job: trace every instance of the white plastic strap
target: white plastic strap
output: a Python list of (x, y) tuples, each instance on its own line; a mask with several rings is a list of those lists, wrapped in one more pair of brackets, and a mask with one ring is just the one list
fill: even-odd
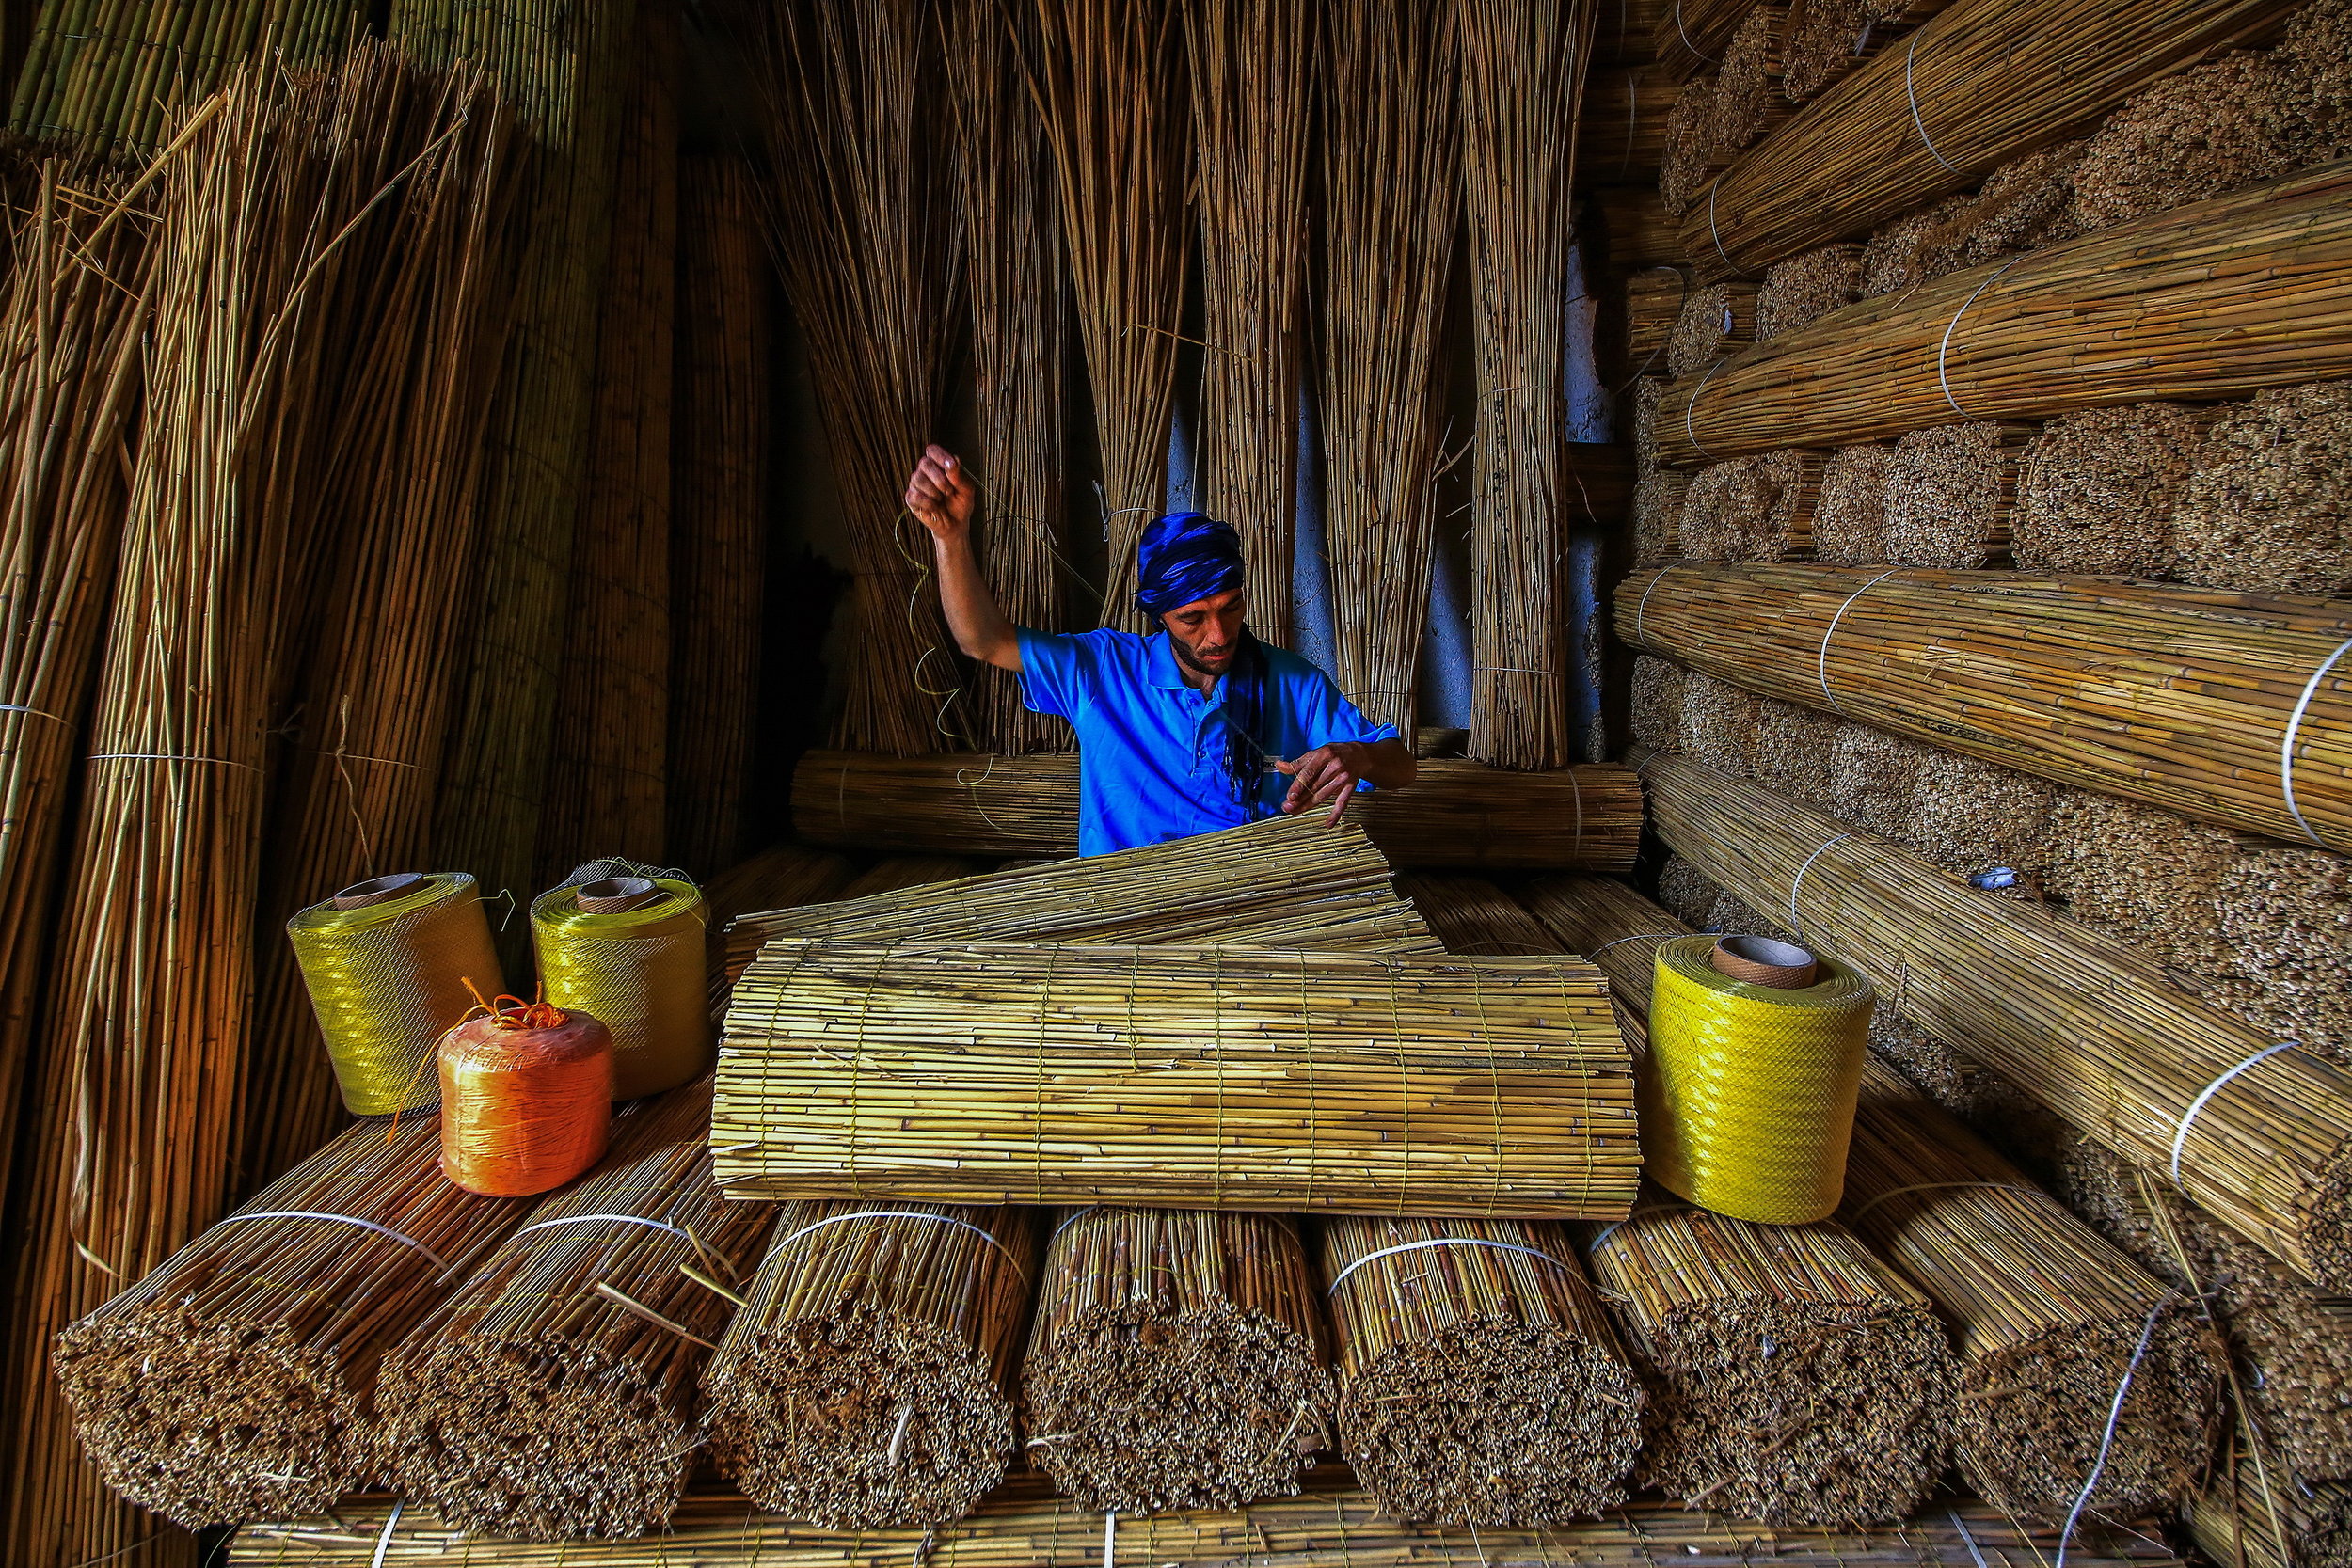
[(523, 1227), (515, 1233), (518, 1237), (533, 1230), (565, 1225), (607, 1221), (628, 1224), (663, 1231), (685, 1240), (700, 1250), (699, 1244), (688, 1231), (663, 1222), (641, 1216), (614, 1213), (596, 1213), (564, 1217), (537, 1222)]
[(1629, 942), (1653, 940), (1674, 940), (1688, 933), (1648, 933), (1630, 935), (1613, 940), (1594, 950), (1587, 958), (1595, 958), (1613, 947)]
[(1957, 1509), (1947, 1510), (1947, 1517), (1953, 1525), (1969, 1552), (1975, 1568), (1990, 1568), (1967, 1526)]
[(2171, 1145), (2169, 1165), (2170, 1178), (2176, 1188), (2180, 1185), (2180, 1164), (2185, 1139), (2194, 1119), (2210, 1100), (2224, 1086), (2240, 1074), (2271, 1056), (2299, 1046), (2299, 1040), (2286, 1040), (2272, 1045), (2249, 1056), (2216, 1078), (2193, 1100), (2179, 1120)]
[(1104, 1516), (1103, 1557), (1103, 1568), (1114, 1568), (1115, 1560), (1117, 1512), (1105, 1512)]
[(1727, 360), (1720, 358), (1708, 367), (1699, 385), (1686, 401), (1685, 417), (1686, 438), (1701, 458), (1710, 463), (1716, 460), (1696, 437), (1693, 423), (1695, 405), (1708, 385)]
[(1637, 604), (1636, 633), (1634, 641), (1638, 645), (1645, 642), (1644, 625), (1647, 600), (1666, 573), (1674, 569), (1671, 565), (1664, 565), (1656, 569)]
[(56, 715), (23, 705), (0, 704), (0, 712), (16, 712), (48, 719), (62, 725), (69, 724), (68, 721)]
[(1425, 1249), (1456, 1246), (1481, 1247), (1524, 1255), (1567, 1272), (1574, 1272), (1567, 1263), (1557, 1258), (1537, 1249), (1479, 1238), (1458, 1237), (1430, 1239), (1403, 1243), (1368, 1254), (1346, 1266), (1330, 1283), (1326, 1293), (1335, 1293), (1342, 1283), (1358, 1269), (1367, 1264), (1396, 1255)]
[(1625, 1226), (1648, 1214), (1694, 1211), (1695, 1205), (1667, 1203), (1634, 1210), (1623, 1219), (1609, 1224), (1594, 1235), (1584, 1248), (1585, 1255), (1591, 1257), (1614, 1234)]
[(1704, 62), (1713, 64), (1715, 57), (1701, 51), (1690, 38), (1684, 26), (1682, 13), (1682, 0), (1675, 0), (1674, 18), (1677, 32), (1685, 47)]
[(325, 1212), (292, 1211), (276, 1211), (234, 1213), (216, 1223), (223, 1225), (250, 1221), (279, 1219), (305, 1219), (329, 1221), (358, 1227), (399, 1242), (420, 1252), (445, 1275), (449, 1272), (451, 1265), (431, 1249), (416, 1240), (378, 1223), (355, 1216)]
[(1724, 266), (1737, 273), (1740, 270), (1731, 261), (1722, 245), (1716, 220), (1716, 199), (1720, 185), (1720, 177), (1709, 182), (1707, 210), (1711, 242)]
[(959, 1218), (918, 1211), (863, 1211), (856, 1212), (831, 1216), (812, 1223), (777, 1241), (769, 1250), (768, 1257), (771, 1258), (791, 1243), (815, 1231), (835, 1224), (866, 1219), (914, 1219), (947, 1225), (965, 1229), (980, 1237), (1003, 1255), (1026, 1284), (1027, 1275), (1019, 1259), (992, 1233)]
[(1899, 573), (1900, 567), (1880, 573), (1851, 594), (1835, 614), (1824, 634), (1820, 646), (1817, 663), (1817, 677), (1825, 699), (1838, 715), (1845, 716), (1845, 712), (1831, 689), (1826, 668), (1827, 655), (1831, 641), (1844, 615), (1855, 601), (1878, 582)]
[(1915, 30), (1907, 48), (1904, 71), (1907, 99), (1915, 126), (1926, 149), (1946, 170), (1958, 173), (1958, 168), (1943, 157), (1925, 130), (1914, 87), (1914, 58), (1920, 33)]
[(1854, 835), (1848, 833), (1840, 833), (1826, 841), (1813, 851), (1801, 865), (1792, 880), (1789, 897), (1790, 929), (1793, 934), (1803, 935), (1803, 930), (1798, 907), (1803, 880), (1816, 860), (1831, 847)]
[(2011, 258), (1980, 282), (1954, 314), (1940, 339), (1937, 355), (1937, 369), (1940, 387), (1948, 405), (1964, 420), (1970, 417), (1953, 396), (1948, 383), (1947, 365), (1948, 345), (1952, 335), (1963, 317), (1983, 293), (2011, 267), (2025, 258), (2022, 254)]
[(394, 1500), (374, 1548), (371, 1568), (383, 1568), (399, 1522), (405, 1510), (405, 1497)]
[(2352, 650), (2352, 639), (2348, 639), (2334, 649), (2306, 684), (2293, 710), (2282, 737), (2280, 755), (2280, 784), (2283, 800), (2289, 813), (2312, 844), (2324, 847), (2328, 847), (2304, 817), (2296, 800), (2293, 778), (2297, 736), (2306, 713), (2322, 682), (2345, 653)]
[(1843, 1222), (1851, 1227), (1859, 1223), (1863, 1215), (1880, 1204), (1896, 1197), (1914, 1193), (1955, 1189), (1984, 1189), (2011, 1191), (2032, 1195), (2039, 1190), (2023, 1184), (1986, 1180), (1958, 1180), (1905, 1185), (1878, 1195), (1852, 1211)]
[(2162, 1313), (2173, 1303), (2173, 1295), (2169, 1292), (2152, 1309), (2145, 1322), (2137, 1345), (2112, 1400), (2095, 1462), (2082, 1488), (2074, 1502), (2062, 1530), (2053, 1568), (2063, 1568), (2071, 1537), (2106, 1464), (2122, 1406), (2135, 1375), (2152, 1341), (2153, 1330)]

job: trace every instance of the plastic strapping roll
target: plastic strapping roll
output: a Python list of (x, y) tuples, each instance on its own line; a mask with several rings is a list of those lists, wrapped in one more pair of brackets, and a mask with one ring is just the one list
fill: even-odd
[(705, 985), (707, 905), (699, 888), (679, 875), (651, 873), (616, 862), (584, 864), (563, 885), (534, 899), (531, 912), (533, 943), (548, 1002), (567, 1009), (584, 1011), (602, 1022), (613, 1037), (616, 1099), (628, 1100), (679, 1086), (707, 1070), (716, 1056)]
[(1696, 1205), (1740, 1220), (1796, 1225), (1828, 1217), (1839, 1202), (1875, 992), (1854, 970), (1820, 958), (1823, 979), (1804, 989), (1773, 990), (1729, 978), (1709, 963), (1715, 939), (1702, 934), (1663, 943), (1657, 951), (1647, 1063), (1638, 1078), (1641, 1138), (1648, 1171), (1662, 1186)]

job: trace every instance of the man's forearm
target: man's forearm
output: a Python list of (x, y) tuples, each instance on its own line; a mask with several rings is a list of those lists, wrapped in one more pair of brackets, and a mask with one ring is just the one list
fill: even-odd
[(1417, 762), (1411, 751), (1401, 739), (1391, 737), (1365, 744), (1361, 776), (1380, 789), (1403, 788), (1414, 782), (1418, 770)]
[(963, 653), (974, 658), (1015, 673), (1022, 668), (1016, 629), (1003, 613), (981, 572), (967, 531), (934, 539), (942, 605), (950, 630)]

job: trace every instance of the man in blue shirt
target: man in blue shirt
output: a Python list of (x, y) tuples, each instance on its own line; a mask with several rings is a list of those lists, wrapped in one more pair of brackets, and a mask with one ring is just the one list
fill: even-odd
[(1263, 645), (1247, 629), (1239, 538), (1229, 525), (1192, 512), (1166, 515), (1146, 528), (1138, 552), (1136, 603), (1162, 629), (1147, 637), (1106, 628), (1062, 636), (1015, 626), (1006, 618), (980, 573), (969, 534), (977, 489), (954, 455), (932, 444), (911, 478), (905, 504), (933, 535), (943, 605), (949, 626), (966, 656), (1021, 674), (1029, 708), (1069, 719), (1078, 734), (1081, 752), (1080, 853), (1092, 855), (1212, 832), (1281, 812), (1297, 814), (1329, 803), (1334, 826), (1356, 790), (1407, 785), (1416, 774), (1416, 761), (1392, 726), (1374, 724), (1317, 668), (1287, 651)]

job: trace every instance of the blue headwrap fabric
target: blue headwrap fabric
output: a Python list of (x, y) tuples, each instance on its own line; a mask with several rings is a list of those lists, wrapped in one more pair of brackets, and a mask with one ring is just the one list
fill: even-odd
[[(1195, 511), (1161, 515), (1146, 527), (1138, 546), (1136, 606), (1155, 620), (1177, 609), (1244, 586), (1244, 564), (1238, 534), (1231, 525)], [(1225, 680), (1225, 721), (1228, 732), (1227, 768), (1230, 786), (1249, 819), (1263, 815), (1259, 794), (1267, 729), (1264, 703), (1267, 685), (1264, 649), (1245, 626)]]

